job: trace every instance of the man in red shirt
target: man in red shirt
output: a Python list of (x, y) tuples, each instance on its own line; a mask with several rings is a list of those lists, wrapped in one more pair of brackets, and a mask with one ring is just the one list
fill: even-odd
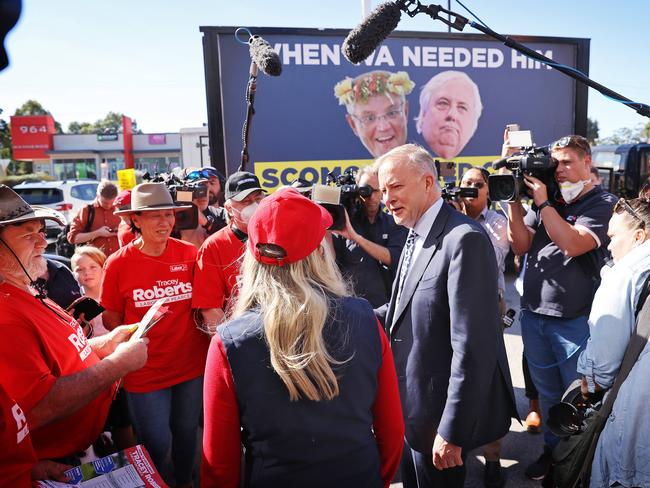
[(121, 220), (114, 212), (114, 202), (118, 194), (118, 189), (111, 181), (104, 180), (98, 184), (96, 198), (91, 205), (82, 207), (72, 221), (67, 238), (71, 244), (90, 244), (99, 248), (108, 256), (120, 248), (117, 236), (117, 230)]
[(236, 294), (237, 279), (239, 274), (240, 259), (244, 252), (247, 235), (247, 225), (264, 195), (259, 180), (254, 174), (247, 172), (236, 172), (227, 179), (225, 193), (226, 201), (224, 205), (229, 219), (229, 225), (211, 236), (204, 242), (198, 252), (193, 285), (192, 308), (199, 309), (205, 329), (212, 335), (217, 326), (223, 321), (227, 304), (230, 297)]
[(21, 405), (31, 429), (33, 447), (39, 459), (58, 459), (73, 456), (88, 447), (98, 436), (104, 425), (117, 379), (143, 366), (147, 358), (146, 340), (127, 341), (131, 333), (130, 326), (120, 326), (110, 333), (94, 339), (87, 339), (77, 321), (53, 302), (36, 293), (32, 285), (35, 279), (47, 267), (43, 255), (47, 244), (44, 235), (44, 219), (58, 220), (55, 213), (45, 208), (33, 208), (8, 187), (0, 184), (0, 368), (3, 384), (12, 398)]

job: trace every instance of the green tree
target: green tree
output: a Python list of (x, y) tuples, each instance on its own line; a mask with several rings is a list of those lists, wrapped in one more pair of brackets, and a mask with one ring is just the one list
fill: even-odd
[(650, 142), (650, 121), (646, 123), (642, 131), (642, 136), (645, 140), (646, 142)]
[[(110, 112), (104, 118), (96, 120), (94, 123), (84, 122), (79, 122), (75, 121), (70, 123), (68, 127), (68, 132), (74, 134), (88, 134), (97, 133), (101, 134), (108, 133), (122, 133), (122, 113)], [(142, 133), (142, 131), (137, 128), (137, 123), (134, 119), (133, 124), (133, 133)]]
[(599, 128), (598, 121), (587, 118), (587, 132), (586, 136), (590, 143), (594, 144), (599, 137)]
[[(26, 101), (23, 105), (16, 110), (14, 115), (21, 116), (29, 116), (48, 115), (52, 115), (49, 111), (44, 108), (38, 101), (31, 99)], [(62, 134), (62, 129), (60, 123), (55, 120), (55, 129), (57, 134)]]
[(643, 135), (644, 128), (640, 123), (636, 126), (631, 128), (629, 127), (625, 127), (615, 130), (611, 136), (604, 138), (598, 141), (599, 144), (635, 144), (640, 142), (644, 142), (645, 138)]

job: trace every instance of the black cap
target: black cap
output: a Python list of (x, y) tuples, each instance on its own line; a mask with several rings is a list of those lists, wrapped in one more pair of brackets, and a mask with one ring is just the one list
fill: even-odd
[(226, 185), (225, 196), (226, 200), (231, 200), (240, 201), (244, 199), (249, 195), (255, 191), (262, 190), (259, 180), (253, 173), (242, 171), (238, 171), (229, 176)]

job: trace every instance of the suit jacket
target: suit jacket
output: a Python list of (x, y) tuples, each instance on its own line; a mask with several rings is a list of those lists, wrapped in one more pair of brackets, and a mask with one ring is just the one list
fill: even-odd
[(494, 251), (489, 239), (479, 224), (444, 203), (415, 262), (411, 262), (411, 268), (404, 284), (400, 304), (395, 304), (399, 278), (394, 281), (391, 303), (375, 311), (389, 334), (393, 351), (406, 426), (406, 437), (412, 449), (429, 454), (437, 432), (446, 440), (467, 450), (500, 438), (509, 430), (511, 416), (518, 418), (498, 311), (497, 266)]

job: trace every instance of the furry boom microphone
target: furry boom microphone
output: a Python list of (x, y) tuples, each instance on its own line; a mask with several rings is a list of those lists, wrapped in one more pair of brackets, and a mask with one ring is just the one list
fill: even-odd
[(391, 33), (397, 26), (401, 17), (401, 6), (399, 2), (387, 2), (378, 6), (362, 23), (349, 33), (342, 46), (342, 50), (346, 58), (353, 64), (358, 64), (367, 58)]

